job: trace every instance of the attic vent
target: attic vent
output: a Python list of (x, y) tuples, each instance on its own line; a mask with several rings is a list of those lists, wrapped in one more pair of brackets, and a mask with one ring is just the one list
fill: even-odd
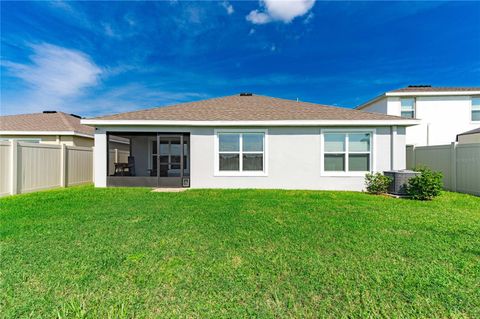
[(70, 116), (71, 116), (81, 119), (82, 117), (78, 115), (74, 114), (70, 114)]
[(57, 113), (57, 111), (51, 111), (47, 110), (42, 112), (45, 114), (50, 114)]
[(244, 92), (240, 93), (240, 96), (250, 96), (254, 95), (251, 93)]
[(407, 87), (414, 88), (422, 88), (433, 87), (430, 85), (410, 85)]

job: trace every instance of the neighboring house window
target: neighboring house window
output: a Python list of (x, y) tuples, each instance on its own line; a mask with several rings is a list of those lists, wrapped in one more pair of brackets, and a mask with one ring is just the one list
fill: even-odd
[(414, 118), (415, 116), (414, 108), (415, 102), (414, 98), (402, 98), (401, 101), (401, 117), (408, 118)]
[(223, 130), (217, 132), (216, 136), (217, 140), (216, 159), (216, 172), (220, 175), (261, 175), (266, 173), (265, 164), (265, 131), (231, 131)]
[(362, 132), (358, 131), (352, 132), (346, 132), (337, 131), (333, 132), (323, 132), (323, 172), (330, 172), (345, 173), (354, 172), (368, 172), (372, 170), (372, 132)]
[(475, 97), (477, 98), (472, 98), (472, 121), (480, 121), (480, 97)]

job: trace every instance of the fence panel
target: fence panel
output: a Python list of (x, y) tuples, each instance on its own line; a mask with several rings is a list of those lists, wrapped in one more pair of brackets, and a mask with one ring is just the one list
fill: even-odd
[(74, 185), (93, 181), (93, 148), (65, 146), (54, 144), (42, 144), (12, 141), (0, 141), (0, 197), (11, 194), (24, 193), (64, 186)]
[(456, 165), (456, 176), (457, 174), (456, 187), (458, 192), (468, 193), (478, 195), (480, 196), (480, 144), (457, 144)]
[(414, 148), (412, 145), (411, 145), (407, 145), (406, 148), (406, 168), (412, 170), (415, 168)]
[(437, 146), (415, 147), (415, 167), (426, 166), (433, 170), (442, 172), (444, 177), (443, 176), (444, 187), (449, 190), (453, 190), (451, 166), (450, 156), (451, 152), (451, 145), (443, 145), (441, 146)]
[(49, 188), (60, 187), (60, 175), (61, 171), (60, 167), (61, 159), (60, 154), (61, 146), (59, 145), (36, 144), (20, 142), (18, 145), (18, 160), (20, 177), (18, 181), (18, 185), (20, 193), (30, 192)]
[(448, 190), (477, 195), (480, 195), (480, 144), (458, 144), (454, 143), (449, 145), (414, 147), (407, 147), (407, 168), (410, 169), (421, 166), (426, 166), (433, 170), (442, 172), (444, 175), (444, 187)]
[(6, 141), (0, 141), (0, 177), (1, 175), (0, 182), (0, 196), (8, 195), (10, 193), (11, 175), (11, 155), (10, 142)]
[(66, 180), (68, 186), (91, 182), (93, 175), (93, 152), (91, 148), (81, 147), (77, 147), (67, 146), (67, 176)]

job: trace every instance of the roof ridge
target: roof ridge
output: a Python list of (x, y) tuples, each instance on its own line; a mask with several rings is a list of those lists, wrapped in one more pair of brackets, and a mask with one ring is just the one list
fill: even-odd
[(73, 131), (75, 131), (75, 126), (70, 123), (69, 118), (70, 117), (69, 114), (62, 112), (57, 112), (57, 114), (59, 114), (63, 122), (67, 127)]
[[(232, 94), (234, 95), (229, 95), (217, 97), (210, 98), (196, 101), (182, 102), (169, 105), (160, 106), (145, 108), (147, 109), (143, 109), (113, 114), (109, 114), (96, 117), (92, 118), (95, 119), (100, 118), (107, 117), (120, 114), (125, 115), (134, 113), (139, 112), (147, 112), (153, 110), (159, 109), (160, 108), (165, 109), (175, 107), (180, 107), (185, 105), (194, 103), (199, 102), (205, 102), (219, 100), (228, 98), (233, 97), (240, 97), (240, 94)], [(312, 106), (328, 108), (336, 108), (341, 109), (354, 110), (353, 109), (340, 106), (336, 106), (304, 101), (298, 101), (290, 99), (269, 96), (265, 95), (257, 94), (253, 94), (250, 96), (241, 96), (245, 98), (255, 97), (259, 97), (289, 102), (307, 104)], [(199, 105), (200, 108), (203, 105)]]

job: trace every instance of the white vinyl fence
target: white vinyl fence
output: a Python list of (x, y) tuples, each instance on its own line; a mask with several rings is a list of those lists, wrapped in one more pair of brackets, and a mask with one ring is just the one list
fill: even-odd
[(12, 194), (24, 193), (58, 187), (64, 187), (84, 183), (88, 183), (93, 181), (93, 148), (79, 147), (62, 145), (29, 143), (12, 141), (0, 141), (0, 196)]
[(427, 146), (417, 147), (407, 146), (407, 168), (412, 169), (416, 167), (426, 166), (433, 170), (442, 172), (444, 176), (444, 185), (445, 189), (458, 192), (472, 194), (480, 196), (480, 144), (461, 144), (453, 143), (449, 145)]

